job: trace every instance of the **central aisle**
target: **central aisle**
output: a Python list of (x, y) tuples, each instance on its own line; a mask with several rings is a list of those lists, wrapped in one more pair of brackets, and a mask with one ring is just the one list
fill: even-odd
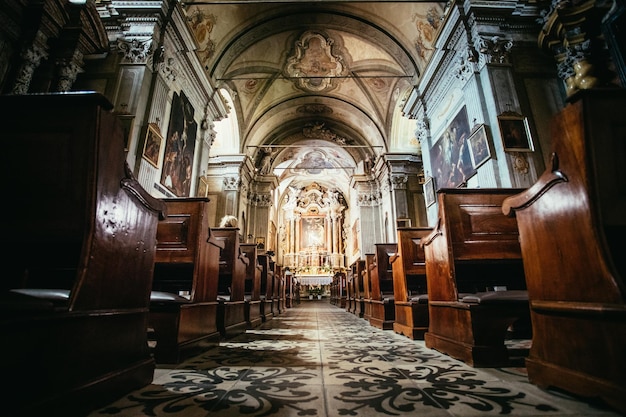
[(423, 341), (414, 341), (395, 333), (374, 328), (363, 319), (324, 301), (305, 301), (260, 326), (230, 340), (172, 369), (157, 369), (153, 384), (129, 395), (90, 416), (165, 416), (180, 417), (213, 416), (320, 416), (325, 417), (348, 416), (494, 416), (504, 414), (515, 416), (615, 416), (619, 414), (595, 408), (564, 395), (541, 390), (528, 382), (523, 368), (477, 369), (424, 347)]

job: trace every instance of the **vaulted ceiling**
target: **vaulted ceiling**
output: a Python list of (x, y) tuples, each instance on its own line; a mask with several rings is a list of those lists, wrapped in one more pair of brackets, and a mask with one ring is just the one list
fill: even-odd
[(371, 162), (382, 153), (394, 150), (393, 120), (410, 87), (416, 84), (433, 51), (432, 45), (443, 16), (446, 2), (360, 2), (212, 1), (204, 2), (191, 0), (184, 5), (190, 27), (198, 43), (198, 55), (208, 75), (218, 86), (230, 91), (239, 127), (240, 151), (254, 157), (259, 170), (263, 170), (263, 160), (271, 160), (272, 171), (283, 179), (291, 175), (321, 174), (312, 168), (325, 168), (327, 181), (333, 181), (332, 168), (343, 175), (354, 172), (361, 161)]

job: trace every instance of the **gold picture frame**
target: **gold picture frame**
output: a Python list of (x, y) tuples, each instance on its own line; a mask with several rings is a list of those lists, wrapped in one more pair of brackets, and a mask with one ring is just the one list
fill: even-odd
[(423, 187), (424, 196), (426, 207), (429, 207), (435, 203), (435, 189), (434, 178), (432, 177), (427, 177), (424, 182)]
[(531, 134), (527, 117), (513, 112), (507, 112), (498, 116), (498, 120), (501, 137), (503, 142), (504, 150), (508, 152), (532, 152), (534, 149)]
[(142, 155), (144, 159), (156, 168), (159, 168), (160, 151), (163, 142), (163, 138), (161, 135), (159, 127), (156, 123), (149, 123), (148, 126), (145, 140)]
[(473, 168), (476, 169), (479, 167), (491, 158), (491, 153), (486, 125), (482, 124), (474, 129), (468, 140), (469, 146), (470, 156)]

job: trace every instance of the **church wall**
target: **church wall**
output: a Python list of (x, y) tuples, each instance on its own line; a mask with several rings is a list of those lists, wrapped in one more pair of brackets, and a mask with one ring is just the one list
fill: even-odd
[[(515, 8), (510, 8), (511, 16), (502, 15), (502, 9), (496, 14), (487, 7), (473, 8), (472, 2), (453, 5), (440, 32), (433, 58), (405, 108), (405, 114), (418, 121), (416, 134), (421, 144), (425, 179), (434, 178), (435, 189), (462, 187), (527, 187), (533, 184), (546, 165), (543, 149), (549, 149), (549, 117), (561, 107), (561, 96), (555, 86), (556, 75), (548, 60), (533, 43), (539, 29), (530, 10), (524, 18), (515, 15)], [(529, 141), (529, 147), (512, 148), (510, 138), (506, 147), (500, 128), (511, 119), (523, 126), (527, 121)], [(472, 146), (482, 134), (480, 127), (484, 128), (488, 152)], [(437, 204), (427, 206), (428, 223), (432, 226), (436, 220)], [(530, 100), (543, 103), (540, 108), (530, 108)]]

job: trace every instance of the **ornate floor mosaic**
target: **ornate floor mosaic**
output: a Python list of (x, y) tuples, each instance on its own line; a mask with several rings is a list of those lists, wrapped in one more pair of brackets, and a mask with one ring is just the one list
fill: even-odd
[[(435, 417), (466, 416), (597, 416), (612, 417), (620, 415), (599, 406), (578, 400), (562, 393), (543, 390), (529, 383), (523, 367), (489, 369), (472, 367), (425, 347), (423, 341), (413, 341), (389, 330), (383, 331), (370, 326), (365, 320), (323, 301), (311, 301), (300, 304), (255, 329), (221, 343), (216, 347), (173, 368), (158, 367), (152, 384), (92, 413), (89, 417), (115, 416), (120, 417), (162, 416), (181, 417), (218, 416), (320, 416), (325, 417), (348, 416), (416, 416)], [(528, 341), (511, 341), (516, 351)]]

